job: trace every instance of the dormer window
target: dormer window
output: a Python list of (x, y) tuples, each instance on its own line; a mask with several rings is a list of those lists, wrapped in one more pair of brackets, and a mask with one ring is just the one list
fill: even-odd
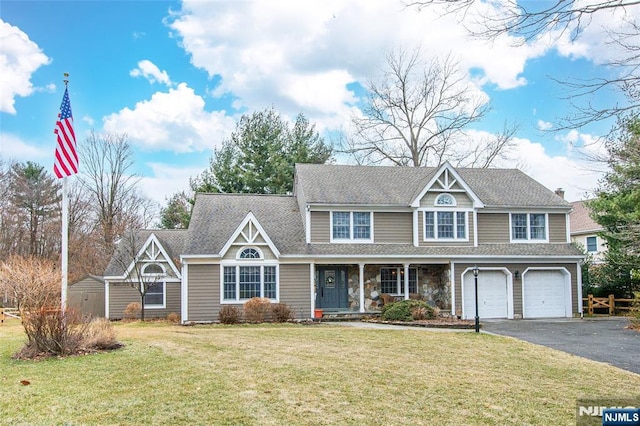
[(435, 200), (434, 205), (437, 206), (456, 206), (457, 204), (455, 199), (452, 195), (447, 193), (443, 193), (438, 196)]

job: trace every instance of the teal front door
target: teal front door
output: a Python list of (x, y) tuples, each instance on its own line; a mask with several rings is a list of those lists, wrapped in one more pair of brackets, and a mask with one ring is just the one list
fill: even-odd
[(328, 266), (326, 267), (318, 267), (316, 275), (317, 284), (316, 291), (316, 307), (327, 310), (343, 310), (348, 309), (347, 267), (338, 267)]

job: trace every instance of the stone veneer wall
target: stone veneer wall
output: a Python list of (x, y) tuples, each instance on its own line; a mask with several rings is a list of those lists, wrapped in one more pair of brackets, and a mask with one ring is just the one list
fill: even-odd
[[(409, 267), (417, 269), (418, 293), (422, 299), (432, 306), (445, 310), (451, 310), (451, 303), (450, 280), (449, 276), (450, 270), (448, 265), (413, 265)], [(364, 265), (364, 293), (365, 312), (373, 312), (380, 311), (382, 306), (380, 280), (380, 269), (386, 267), (404, 267), (401, 265)], [(350, 265), (348, 269), (349, 308), (353, 311), (359, 311), (360, 294), (359, 289), (359, 265)]]

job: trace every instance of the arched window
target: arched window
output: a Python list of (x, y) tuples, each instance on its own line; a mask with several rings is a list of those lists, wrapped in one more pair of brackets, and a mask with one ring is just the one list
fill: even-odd
[(435, 200), (434, 205), (439, 206), (456, 206), (456, 203), (457, 204), (455, 199), (452, 195), (447, 193), (443, 193), (438, 196)]
[(161, 265), (154, 263), (150, 264), (148, 264), (143, 267), (142, 272), (143, 275), (162, 275), (166, 274), (164, 269)]
[(259, 259), (262, 257), (260, 253), (257, 249), (253, 248), (244, 248), (239, 254), (238, 258), (241, 259)]

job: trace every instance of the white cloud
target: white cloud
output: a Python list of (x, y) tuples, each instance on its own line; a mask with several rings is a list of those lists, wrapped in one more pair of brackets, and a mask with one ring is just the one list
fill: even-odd
[(138, 63), (138, 67), (130, 71), (130, 75), (133, 77), (143, 77), (147, 79), (150, 83), (155, 83), (157, 82), (169, 86), (173, 85), (166, 71), (161, 71), (155, 64), (148, 60), (143, 60)]
[(20, 29), (7, 23), (0, 19), (0, 75), (2, 75), (2, 89), (0, 93), (0, 112), (15, 114), (15, 96), (27, 97), (34, 92), (34, 88), (30, 80), (33, 73), (42, 66), (49, 64), (50, 60), (32, 40)]
[(537, 127), (538, 129), (543, 131), (550, 130), (553, 128), (553, 124), (552, 123), (541, 120), (538, 120), (537, 123)]
[(364, 0), (242, 2), (220, 1), (213, 8), (207, 2), (186, 0), (182, 4), (182, 10), (167, 21), (196, 66), (223, 78), (214, 94), (233, 93), (237, 98), (235, 106), (256, 109), (277, 105), (280, 112), (290, 115), (303, 111), (315, 122), (334, 123), (347, 112), (345, 103), (353, 102), (355, 96), (346, 86), (352, 82), (364, 83), (367, 79), (379, 76), (384, 66), (386, 53), (399, 48), (410, 50), (420, 45), (424, 59), (451, 53), (459, 59), (464, 70), (481, 70), (480, 84), (491, 83), (504, 90), (526, 84), (522, 74), (527, 59), (543, 54), (548, 47), (541, 44), (514, 48), (508, 35), (491, 44), (469, 39), (465, 27), (449, 15), (440, 17), (432, 7), (419, 11), (397, 2), (375, 2)]
[(204, 100), (199, 96), (185, 83), (179, 83), (175, 89), (171, 89), (167, 92), (157, 92), (148, 100), (138, 102), (133, 109), (125, 108), (118, 112), (103, 118), (105, 131), (111, 132), (124, 133), (139, 146), (148, 150), (167, 150), (175, 152), (187, 152), (200, 151), (218, 146), (224, 138), (228, 136), (235, 126), (235, 121), (223, 111), (208, 112), (204, 110), (205, 104)]
[(20, 162), (31, 161), (40, 163), (46, 166), (47, 161), (51, 160), (51, 171), (53, 166), (53, 157), (55, 146), (55, 138), (52, 130), (51, 137), (51, 141), (50, 145), (39, 146), (25, 141), (13, 134), (7, 133), (0, 133), (0, 156), (7, 161), (15, 161)]
[(141, 179), (140, 184), (140, 188), (144, 194), (160, 204), (162, 206), (166, 206), (166, 199), (175, 193), (189, 189), (189, 178), (199, 175), (203, 171), (205, 167), (193, 167), (175, 166), (162, 163), (149, 163), (147, 164), (152, 170), (152, 174)]
[[(561, 55), (573, 58), (585, 58), (597, 64), (602, 64), (621, 58), (628, 58), (630, 53), (629, 49), (611, 41), (611, 34), (625, 34), (624, 43), (628, 46), (638, 46), (640, 42), (640, 36), (632, 23), (640, 20), (640, 6), (630, 6), (628, 7), (618, 7), (601, 10), (585, 18), (581, 22), (584, 26), (583, 30), (577, 38), (572, 40), (570, 32), (564, 32), (557, 42), (557, 49)], [(577, 6), (586, 1), (582, 0), (576, 2)]]
[[(516, 147), (514, 151), (515, 155), (515, 162), (523, 165), (522, 170), (536, 180), (551, 190), (562, 187), (565, 191), (565, 198), (569, 201), (584, 199), (586, 194), (593, 193), (598, 184), (598, 180), (602, 177), (602, 173), (594, 169), (592, 164), (578, 156), (564, 155), (553, 156), (548, 154), (542, 144), (525, 139), (515, 138)], [(500, 166), (509, 167), (508, 163)]]

